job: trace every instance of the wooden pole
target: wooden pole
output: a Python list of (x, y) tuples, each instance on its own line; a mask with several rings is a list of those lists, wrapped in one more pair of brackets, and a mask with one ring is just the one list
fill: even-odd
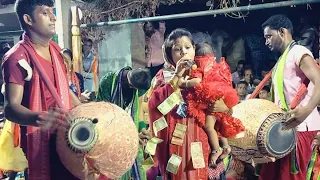
[(72, 43), (73, 63), (73, 67), (74, 71), (79, 73), (82, 74), (83, 70), (82, 54), (82, 50), (81, 33), (80, 28), (79, 7), (76, 6), (76, 7), (71, 8), (72, 18), (72, 26), (71, 30), (72, 34)]
[(320, 3), (320, 0), (293, 0), (289, 1), (285, 1), (270, 3), (268, 3), (253, 5), (244, 6), (228, 8), (224, 9), (220, 9), (203, 11), (186, 13), (177, 14), (160, 16), (143, 18), (133, 19), (122, 20), (116, 21), (102, 22), (86, 24), (81, 24), (79, 28), (95, 27), (124, 24), (135, 23), (143, 22), (158, 21), (168, 20), (175, 19), (187, 18), (203, 16), (221, 14), (235, 12), (249, 11), (265, 9), (281, 7), (296, 5), (307, 4), (316, 3)]

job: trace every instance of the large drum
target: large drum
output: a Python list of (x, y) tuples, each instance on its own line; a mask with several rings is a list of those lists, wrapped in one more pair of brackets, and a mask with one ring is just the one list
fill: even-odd
[(273, 159), (281, 158), (289, 154), (294, 148), (296, 144), (296, 132), (294, 129), (286, 130), (282, 129), (283, 125), (282, 124), (288, 117), (284, 112), (272, 102), (266, 100), (258, 99), (251, 99), (243, 102), (233, 107), (233, 112), (232, 116), (237, 118), (241, 120), (246, 129), (244, 137), (236, 139), (229, 139), (229, 143), (232, 148), (232, 153), (234, 157), (242, 161), (250, 163), (264, 163), (269, 162)]
[(76, 107), (70, 111), (68, 121), (69, 124), (67, 128), (59, 128), (57, 134), (57, 145), (56, 149), (63, 164), (72, 174), (81, 179), (94, 179), (100, 174), (113, 179), (119, 178), (121, 176), (131, 168), (138, 152), (139, 141), (138, 136), (138, 132), (132, 119), (124, 110), (114, 104), (103, 102), (93, 102), (91, 103), (83, 104)]

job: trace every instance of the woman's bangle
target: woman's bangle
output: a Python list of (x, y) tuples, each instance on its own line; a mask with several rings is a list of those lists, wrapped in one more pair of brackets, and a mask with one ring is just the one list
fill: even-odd
[(172, 79), (170, 79), (168, 83), (170, 84), (173, 89), (177, 89), (178, 87), (177, 83), (174, 83)]

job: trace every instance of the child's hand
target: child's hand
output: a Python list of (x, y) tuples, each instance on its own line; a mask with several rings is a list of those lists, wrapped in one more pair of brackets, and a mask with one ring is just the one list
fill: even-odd
[(178, 82), (178, 86), (182, 88), (186, 88), (186, 86), (187, 80), (184, 78), (180, 78)]
[(146, 145), (146, 142), (152, 138), (152, 136), (150, 132), (151, 131), (149, 131), (144, 128), (143, 128), (139, 134), (139, 141), (141, 145)]
[(229, 108), (226, 105), (223, 99), (224, 98), (220, 98), (220, 99), (216, 101), (212, 104), (209, 104), (208, 109), (208, 110), (210, 113), (213, 112), (228, 112)]

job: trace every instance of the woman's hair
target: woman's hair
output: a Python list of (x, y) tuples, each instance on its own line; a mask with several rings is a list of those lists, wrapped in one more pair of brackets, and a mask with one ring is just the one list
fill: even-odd
[(151, 22), (145, 22), (143, 25), (143, 30), (146, 31), (146, 25), (149, 23), (153, 26), (154, 29), (159, 29), (159, 22), (157, 21), (149, 21)]
[(71, 59), (72, 60), (73, 55), (71, 50), (67, 48), (63, 48), (62, 51), (63, 55), (64, 53), (68, 55)]
[(203, 56), (213, 54), (213, 50), (211, 46), (207, 43), (198, 43), (197, 45), (196, 43), (195, 54), (197, 56)]
[(173, 59), (172, 56), (172, 48), (176, 40), (176, 39), (180, 38), (184, 36), (188, 37), (193, 45), (195, 45), (194, 44), (191, 33), (187, 30), (185, 29), (180, 28), (173, 30), (166, 39), (164, 43), (164, 56), (169, 63), (173, 65), (174, 65)]
[(145, 69), (137, 68), (139, 69), (135, 69), (131, 70), (131, 75), (127, 78), (129, 78), (133, 86), (138, 89), (148, 90), (150, 87), (152, 79), (151, 75), (149, 71), (150, 70)]

